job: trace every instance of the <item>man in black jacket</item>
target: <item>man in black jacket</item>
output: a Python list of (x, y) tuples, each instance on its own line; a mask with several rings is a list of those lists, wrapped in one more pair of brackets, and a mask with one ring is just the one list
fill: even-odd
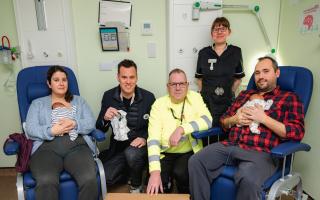
[[(123, 60), (118, 65), (118, 71), (117, 78), (120, 85), (107, 91), (104, 94), (101, 105), (101, 109), (96, 124), (96, 128), (106, 132), (110, 126), (113, 130), (110, 140), (110, 148), (100, 153), (99, 157), (102, 161), (104, 165), (106, 176), (106, 181), (109, 186), (119, 181), (127, 179), (129, 174), (130, 188), (131, 192), (141, 192), (142, 176), (142, 172), (146, 164), (147, 154), (146, 140), (148, 136), (147, 129), (150, 110), (155, 98), (152, 93), (137, 86), (137, 65), (131, 60)], [(111, 126), (111, 122), (120, 115), (120, 111), (126, 112), (127, 127), (129, 128), (129, 132), (125, 136), (126, 140), (119, 140), (119, 137), (114, 137), (116, 132), (120, 130), (114, 130), (114, 126)], [(122, 118), (118, 118), (120, 123), (121, 119)]]

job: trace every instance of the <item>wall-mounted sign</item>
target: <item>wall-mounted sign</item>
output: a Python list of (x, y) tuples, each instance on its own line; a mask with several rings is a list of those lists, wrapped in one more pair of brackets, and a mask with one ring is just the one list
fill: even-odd
[(312, 7), (304, 10), (303, 9), (302, 17), (300, 25), (300, 32), (303, 33), (307, 33), (318, 32), (319, 30), (319, 19), (320, 17), (319, 4), (317, 4)]
[(125, 26), (128, 29), (131, 25), (132, 6), (131, 2), (115, 0), (104, 0), (99, 2), (99, 17), (98, 22), (99, 20), (99, 25), (103, 26), (104, 25), (108, 22), (115, 22), (113, 21), (122, 22)]

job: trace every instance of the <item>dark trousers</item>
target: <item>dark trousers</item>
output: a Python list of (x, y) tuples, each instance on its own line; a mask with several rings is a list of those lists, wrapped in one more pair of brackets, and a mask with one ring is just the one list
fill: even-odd
[(61, 172), (66, 169), (75, 180), (79, 189), (78, 199), (83, 200), (96, 200), (98, 197), (98, 187), (96, 177), (96, 167), (91, 150), (89, 148), (82, 137), (79, 135), (75, 141), (71, 141), (69, 135), (65, 134), (64, 136), (56, 137), (51, 141), (45, 141), (36, 151), (31, 157), (30, 164), (30, 169), (34, 178), (35, 178), (37, 184), (35, 190), (36, 199), (59, 200), (59, 177)]
[(173, 179), (175, 179), (177, 186), (178, 192), (181, 193), (189, 193), (189, 185), (188, 166), (188, 162), (189, 158), (193, 155), (193, 152), (190, 152), (186, 153), (164, 153), (165, 157), (160, 160), (161, 166), (161, 178), (165, 194), (171, 192), (172, 187), (171, 187)]
[(237, 200), (257, 200), (261, 199), (261, 193), (262, 189), (261, 187), (265, 180), (269, 177), (276, 171), (277, 163), (272, 159), (270, 154), (264, 152), (260, 152), (252, 150), (244, 150), (237, 146), (225, 146), (219, 142), (208, 146), (190, 158), (189, 163), (190, 193), (193, 200), (210, 200), (210, 185), (214, 179), (218, 177), (222, 170), (222, 165), (238, 165), (238, 170), (234, 177), (235, 183), (237, 186)]
[(129, 145), (123, 151), (114, 153), (113, 151), (112, 154), (114, 155), (110, 156), (111, 152), (107, 150), (103, 152), (98, 156), (103, 160), (104, 170), (105, 168), (106, 181), (108, 185), (112, 185), (122, 180), (129, 178), (131, 182), (131, 186), (136, 187), (140, 186), (142, 183), (142, 172), (146, 166), (147, 156), (147, 149), (146, 145), (140, 148), (135, 147)]

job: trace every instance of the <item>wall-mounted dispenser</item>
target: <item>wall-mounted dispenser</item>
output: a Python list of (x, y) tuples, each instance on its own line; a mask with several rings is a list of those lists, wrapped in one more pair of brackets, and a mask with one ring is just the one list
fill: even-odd
[[(6, 36), (2, 36), (1, 38), (1, 42), (2, 46), (0, 46), (0, 64), (12, 64), (12, 56), (11, 51), (9, 38)], [(5, 39), (7, 43), (7, 46), (5, 46)]]
[(43, 0), (35, 0), (35, 6), (37, 21), (38, 30), (41, 31), (46, 31), (47, 29), (47, 19), (46, 14), (45, 1)]

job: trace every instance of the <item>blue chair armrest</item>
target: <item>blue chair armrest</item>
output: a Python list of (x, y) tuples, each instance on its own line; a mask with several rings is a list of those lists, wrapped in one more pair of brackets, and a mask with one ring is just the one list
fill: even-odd
[(203, 131), (197, 131), (192, 133), (192, 136), (197, 139), (206, 138), (204, 137), (211, 136), (215, 136), (225, 134), (221, 127), (214, 127), (207, 130)]
[(277, 157), (284, 157), (291, 154), (296, 152), (299, 151), (310, 151), (311, 147), (307, 144), (301, 143), (299, 142), (289, 141), (284, 143), (283, 143), (273, 148), (271, 151), (272, 156)]
[(105, 134), (105, 133), (100, 130), (96, 129), (92, 131), (89, 135), (93, 137), (95, 140), (96, 138), (96, 141), (100, 142), (105, 140), (106, 139)]
[(19, 143), (18, 143), (13, 140), (7, 140), (7, 141), (4, 145), (3, 149), (5, 154), (8, 155), (16, 155), (19, 151), (20, 146)]

